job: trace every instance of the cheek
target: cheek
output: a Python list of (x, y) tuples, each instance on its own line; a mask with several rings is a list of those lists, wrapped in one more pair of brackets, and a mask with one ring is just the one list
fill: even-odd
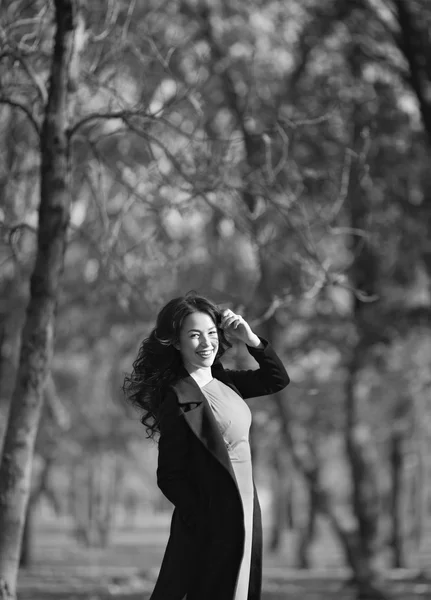
[(194, 344), (193, 340), (185, 340), (182, 345), (183, 350), (187, 352), (193, 349), (195, 344)]

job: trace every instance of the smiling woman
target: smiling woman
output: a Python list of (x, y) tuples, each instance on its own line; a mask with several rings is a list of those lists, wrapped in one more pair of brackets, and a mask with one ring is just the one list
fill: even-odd
[[(227, 309), (221, 310), (209, 300), (194, 293), (172, 300), (159, 312), (155, 328), (141, 346), (131, 374), (125, 378), (124, 390), (131, 401), (143, 410), (142, 420), (150, 438), (159, 435), (157, 482), (162, 492), (174, 505), (170, 535), (157, 582), (150, 600), (261, 600), (262, 534), (260, 509), (252, 473), (249, 439), (251, 413), (244, 399), (274, 393), (284, 388), (290, 380), (282, 363), (268, 342), (257, 336), (242, 317)], [(219, 359), (231, 345), (229, 340), (243, 342), (260, 366), (254, 370), (226, 370)]]
[(200, 386), (204, 385), (212, 379), (212, 376), (210, 368), (214, 361), (218, 351), (219, 345), (217, 325), (214, 322), (209, 314), (204, 312), (194, 312), (187, 316), (185, 320), (179, 338), (179, 342), (174, 345), (180, 352), (183, 364), (186, 369), (193, 378), (197, 381)]

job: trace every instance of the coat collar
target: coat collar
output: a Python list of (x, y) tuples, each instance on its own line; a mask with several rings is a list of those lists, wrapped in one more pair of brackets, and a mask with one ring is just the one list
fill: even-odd
[[(207, 400), (196, 381), (184, 370), (185, 376), (180, 379), (174, 386), (182, 413), (186, 421), (193, 432), (196, 436), (207, 449), (230, 474), (236, 483), (236, 480), (229, 455), (212, 410)], [(219, 363), (213, 366), (212, 370), (214, 378), (218, 379), (239, 393), (226, 375), (222, 365)]]

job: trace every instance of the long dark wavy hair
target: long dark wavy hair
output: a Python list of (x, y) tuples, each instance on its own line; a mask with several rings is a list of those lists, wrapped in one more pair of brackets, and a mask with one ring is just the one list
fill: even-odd
[(160, 407), (166, 390), (180, 379), (183, 365), (180, 352), (174, 346), (178, 343), (182, 326), (186, 317), (195, 312), (207, 313), (211, 318), (217, 327), (219, 340), (219, 347), (216, 360), (231, 346), (220, 327), (221, 321), (221, 311), (212, 301), (194, 292), (190, 292), (184, 296), (178, 297), (171, 300), (161, 309), (157, 317), (155, 328), (151, 332), (149, 337), (144, 339), (139, 349), (131, 374), (126, 375), (123, 384), (123, 390), (127, 399), (135, 406), (142, 411), (141, 421), (146, 428), (148, 438), (154, 438), (159, 431), (159, 419)]

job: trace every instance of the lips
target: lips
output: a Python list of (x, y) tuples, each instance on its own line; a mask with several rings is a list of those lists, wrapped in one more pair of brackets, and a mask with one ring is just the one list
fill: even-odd
[(213, 350), (208, 350), (210, 351), (197, 352), (198, 355), (202, 358), (210, 358), (213, 354)]

